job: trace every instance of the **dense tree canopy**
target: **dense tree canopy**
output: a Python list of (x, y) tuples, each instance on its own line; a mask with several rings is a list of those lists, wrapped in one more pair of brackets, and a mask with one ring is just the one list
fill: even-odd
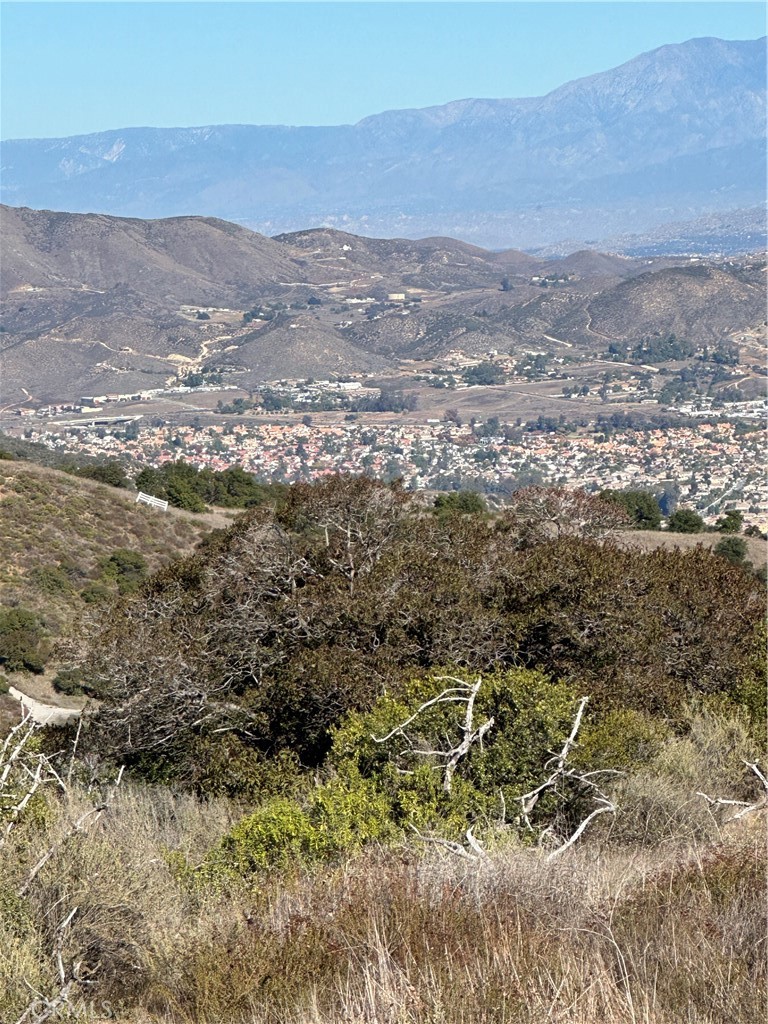
[(668, 519), (668, 528), (671, 532), (686, 533), (699, 533), (704, 531), (704, 521), (701, 516), (692, 509), (680, 508), (673, 512)]
[(135, 482), (137, 489), (168, 501), (172, 506), (194, 512), (204, 512), (207, 505), (235, 508), (245, 508), (278, 502), (284, 490), (280, 485), (260, 485), (253, 476), (239, 467), (231, 467), (223, 471), (201, 470), (180, 460), (164, 464), (160, 469), (146, 467), (138, 475)]
[(42, 672), (47, 652), (45, 646), (45, 631), (38, 615), (24, 608), (0, 608), (0, 666), (11, 671), (25, 670), (35, 672)]
[(659, 502), (654, 495), (647, 491), (637, 490), (618, 491), (614, 490), (604, 490), (599, 496), (605, 500), (613, 502), (624, 509), (628, 515), (634, 528), (652, 530), (658, 529), (661, 523), (662, 511)]
[[(549, 500), (537, 487), (497, 520), (475, 515), (435, 516), (402, 490), (367, 479), (334, 477), (318, 484), (292, 486), (281, 509), (255, 508), (211, 539), (196, 555), (161, 571), (109, 614), (94, 639), (84, 670), (84, 686), (103, 698), (102, 710), (92, 716), (86, 742), (160, 778), (165, 773), (205, 789), (223, 785), (214, 775), (223, 771), (234, 787), (258, 776), (263, 759), (281, 750), (308, 765), (320, 765), (329, 748), (332, 730), (352, 711), (363, 711), (419, 674), (451, 665), (457, 671), (488, 671), (511, 667), (539, 669), (551, 679), (575, 682), (604, 709), (629, 708), (675, 717), (689, 698), (712, 693), (727, 694), (756, 668), (756, 632), (765, 610), (761, 586), (750, 574), (703, 549), (642, 552), (599, 539), (608, 524), (603, 514), (624, 515), (615, 505), (577, 493), (570, 498), (577, 513), (542, 520)], [(551, 499), (562, 514), (567, 496), (556, 492)]]

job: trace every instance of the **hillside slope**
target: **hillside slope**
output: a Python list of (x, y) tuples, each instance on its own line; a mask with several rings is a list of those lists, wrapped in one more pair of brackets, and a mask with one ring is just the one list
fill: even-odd
[(135, 503), (135, 492), (110, 487), (29, 462), (4, 460), (0, 462), (0, 534), (3, 538), (3, 560), (0, 566), (0, 606), (13, 607), (19, 605), (39, 614), (47, 630), (56, 635), (64, 631), (88, 606), (117, 592), (113, 582), (104, 574), (103, 564), (118, 548), (142, 554), (150, 571), (179, 555), (188, 553), (211, 528), (213, 520), (172, 510), (167, 513)]
[(328, 229), (309, 230), (270, 239), (233, 224), (197, 217), (151, 221), (2, 207), (2, 386), (0, 407), (79, 400), (84, 395), (133, 394), (162, 388), (189, 373), (210, 372), (225, 384), (251, 389), (263, 381), (351, 374), (397, 372), (399, 359), (436, 358), (455, 348), (478, 354), (519, 345), (540, 345), (547, 334), (590, 348), (670, 332), (707, 344), (764, 321), (764, 278), (760, 259), (692, 263), (687, 256), (648, 261), (589, 251), (580, 251), (562, 260), (541, 260), (512, 249), (496, 253), (448, 238), (376, 239)]

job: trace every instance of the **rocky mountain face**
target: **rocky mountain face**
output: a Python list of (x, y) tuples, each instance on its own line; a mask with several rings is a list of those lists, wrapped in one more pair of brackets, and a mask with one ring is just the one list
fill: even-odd
[(705, 38), (657, 49), (608, 72), (571, 82), (541, 98), (458, 101), (434, 108), (386, 112), (343, 127), (302, 127), (233, 125), (172, 129), (130, 128), (62, 139), (14, 140), (2, 144), (2, 200), (13, 205), (109, 213), (129, 217), (161, 217), (196, 214), (227, 218), (270, 235), (319, 223), (367, 235), (450, 235), (495, 248), (544, 246), (568, 238), (576, 249), (588, 241), (629, 233), (646, 233), (662, 225), (759, 204), (765, 199), (765, 40), (733, 41)]

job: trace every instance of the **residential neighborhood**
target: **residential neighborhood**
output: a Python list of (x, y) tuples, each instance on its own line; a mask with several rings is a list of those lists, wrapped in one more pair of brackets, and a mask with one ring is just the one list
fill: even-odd
[(588, 431), (567, 434), (552, 430), (531, 429), (535, 424), (510, 427), (492, 419), (460, 425), (449, 420), (423, 423), (401, 422), (394, 416), (375, 422), (343, 419), (316, 424), (311, 416), (299, 422), (242, 422), (183, 425), (143, 426), (137, 421), (98, 425), (70, 423), (64, 430), (42, 424), (25, 430), (23, 436), (56, 449), (104, 457), (124, 457), (155, 467), (180, 458), (198, 467), (221, 470), (238, 465), (265, 481), (314, 480), (333, 473), (364, 473), (387, 480), (402, 479), (405, 488), (445, 490), (468, 488), (503, 497), (526, 483), (561, 484), (596, 491), (603, 489), (647, 489), (666, 496), (667, 504), (682, 504), (694, 508), (711, 524), (725, 507), (742, 510), (745, 524), (768, 529), (768, 489), (762, 468), (766, 463), (766, 435), (759, 426), (724, 422), (699, 422), (692, 426), (600, 430), (600, 424)]

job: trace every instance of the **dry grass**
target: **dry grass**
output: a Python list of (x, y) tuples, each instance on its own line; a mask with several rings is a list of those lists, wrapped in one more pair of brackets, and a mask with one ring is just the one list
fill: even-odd
[[(65, 966), (81, 959), (93, 969), (93, 986), (81, 988), (73, 1003), (94, 1023), (108, 1003), (113, 1018), (133, 1024), (527, 1024), (551, 1021), (560, 1024), (757, 1024), (765, 1008), (765, 821), (759, 814), (722, 830), (710, 814), (708, 829), (696, 818), (645, 842), (621, 846), (609, 832), (550, 863), (539, 852), (509, 843), (492, 853), (487, 863), (471, 864), (436, 848), (367, 849), (363, 854), (309, 872), (301, 867), (246, 882), (214, 877), (203, 885), (181, 865), (196, 865), (243, 811), (227, 801), (210, 801), (127, 785), (118, 791), (109, 814), (82, 835), (64, 837), (95, 796), (78, 785), (65, 800), (40, 809), (16, 836), (0, 868), (0, 1017), (15, 1021), (30, 1000), (25, 981), (49, 995), (59, 989), (52, 955), (58, 927), (73, 908), (79, 908), (62, 946)], [(62, 843), (22, 900), (15, 895), (42, 849)], [(675, 814), (686, 817), (690, 796), (681, 790)]]
[[(619, 541), (648, 552), (658, 547), (673, 548), (688, 550), (700, 545), (707, 548), (713, 548), (726, 536), (720, 532), (691, 534), (666, 532), (668, 531), (631, 530), (617, 536)], [(768, 560), (768, 542), (760, 538), (743, 537), (747, 544), (747, 559), (757, 567), (765, 565)]]
[[(4, 461), (0, 463), (0, 535), (3, 539), (3, 561), (0, 567), (0, 603), (8, 607), (19, 604), (39, 613), (53, 635), (64, 633), (85, 607), (79, 592), (90, 583), (99, 581), (99, 561), (121, 547), (142, 552), (151, 571), (173, 557), (190, 552), (213, 524), (203, 517), (159, 513), (156, 509), (136, 505), (133, 494), (85, 479), (71, 476), (57, 470), (21, 461)], [(48, 587), (34, 574), (42, 568), (52, 569), (59, 565), (65, 568), (66, 580), (62, 587)]]

